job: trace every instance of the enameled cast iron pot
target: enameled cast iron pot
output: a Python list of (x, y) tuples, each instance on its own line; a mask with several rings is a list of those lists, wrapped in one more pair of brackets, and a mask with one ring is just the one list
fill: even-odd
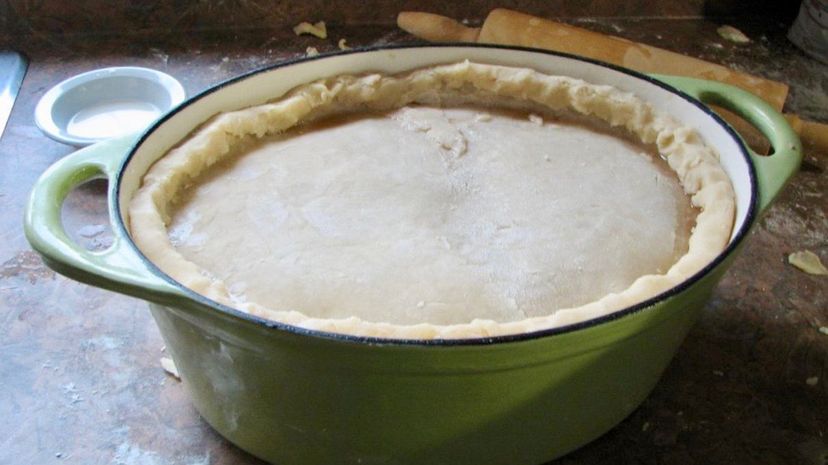
[[(199, 412), (223, 436), (254, 455), (279, 464), (537, 464), (558, 457), (600, 436), (632, 412), (651, 391), (754, 222), (797, 168), (801, 158), (799, 140), (781, 116), (757, 97), (735, 88), (713, 82), (664, 76), (647, 76), (577, 57), (527, 49), (489, 46), (451, 45), (377, 48), (287, 62), (228, 81), (187, 101), (140, 136), (99, 143), (62, 159), (45, 172), (34, 188), (24, 222), (28, 240), (54, 270), (80, 281), (147, 300), (164, 339)], [(569, 326), (527, 334), (481, 339), (431, 341), (379, 339), (323, 333), (263, 320), (218, 304), (183, 287), (150, 263), (133, 244), (127, 229), (126, 207), (150, 165), (212, 115), (269, 101), (302, 83), (333, 75), (377, 71), (390, 73), (463, 60), (532, 68), (546, 73), (566, 75), (630, 91), (698, 131), (718, 153), (734, 185), (738, 206), (734, 231), (728, 247), (711, 265), (675, 288), (645, 302), (604, 317)], [(90, 253), (70, 240), (61, 226), (60, 211), (64, 196), (79, 183), (104, 175), (109, 181), (109, 209), (115, 240), (107, 251)], [(752, 153), (731, 128), (701, 102), (718, 104), (744, 117), (768, 137), (776, 152), (768, 158)]]

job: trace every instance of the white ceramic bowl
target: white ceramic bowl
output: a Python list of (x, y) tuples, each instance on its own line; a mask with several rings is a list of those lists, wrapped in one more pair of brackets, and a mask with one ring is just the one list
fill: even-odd
[(76, 146), (84, 146), (114, 137), (144, 130), (164, 114), (185, 100), (186, 94), (181, 84), (172, 76), (152, 69), (137, 67), (112, 67), (94, 70), (74, 76), (54, 86), (40, 100), (35, 111), (35, 123), (45, 134), (56, 141)]

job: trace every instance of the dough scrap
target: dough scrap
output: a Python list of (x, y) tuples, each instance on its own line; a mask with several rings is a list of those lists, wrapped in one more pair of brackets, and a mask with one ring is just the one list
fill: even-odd
[(323, 39), (327, 39), (327, 32), (326, 23), (323, 21), (319, 21), (313, 24), (306, 22), (302, 22), (294, 26), (293, 30), (294, 34), (298, 36), (305, 34), (312, 35), (318, 38)]

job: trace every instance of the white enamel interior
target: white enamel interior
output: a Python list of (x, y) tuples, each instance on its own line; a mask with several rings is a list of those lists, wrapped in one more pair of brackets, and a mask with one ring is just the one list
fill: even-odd
[(126, 213), (128, 203), (139, 186), (143, 175), (154, 162), (206, 120), (220, 112), (236, 110), (274, 100), (298, 85), (321, 78), (344, 74), (356, 74), (372, 72), (397, 73), (422, 67), (468, 60), (483, 63), (532, 68), (545, 73), (575, 77), (596, 84), (607, 84), (635, 94), (655, 107), (698, 131), (709, 146), (713, 147), (720, 156), (723, 167), (731, 178), (737, 199), (736, 223), (731, 236), (731, 241), (744, 227), (751, 201), (750, 169), (734, 136), (706, 112), (682, 97), (640, 78), (599, 65), (570, 58), (536, 52), (509, 49), (459, 46), (453, 47), (426, 47), (387, 49), (338, 55), (285, 66), (249, 76), (195, 99), (152, 131), (140, 145), (122, 174), (119, 203), (121, 215)]

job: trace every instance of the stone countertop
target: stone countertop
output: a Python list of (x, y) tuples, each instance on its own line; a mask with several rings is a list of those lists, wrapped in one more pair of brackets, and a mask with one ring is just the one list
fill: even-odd
[[(44, 137), (33, 123), (33, 109), (44, 92), (56, 83), (79, 72), (112, 65), (137, 65), (160, 69), (178, 78), (191, 96), (227, 78), (301, 54), (311, 45), (323, 52), (335, 49), (338, 38), (346, 38), (351, 46), (409, 42), (414, 39), (390, 26), (333, 27), (329, 40), (293, 36), (289, 29), (247, 31), (237, 34), (206, 32), (174, 38), (149, 34), (89, 36), (38, 37), (5, 44), (24, 50), (32, 62), (0, 145), (0, 342), (0, 463), (174, 465), (261, 463), (216, 435), (191, 406), (185, 385), (162, 371), (163, 343), (144, 302), (70, 281), (48, 269), (26, 243), (21, 226), (24, 204), (35, 179), (51, 164), (74, 150)], [(558, 461), (562, 464), (826, 464), (828, 455), (828, 336), (818, 329), (828, 325), (828, 278), (805, 274), (786, 263), (788, 253), (808, 248), (828, 262), (828, 154), (807, 150), (803, 167), (751, 234), (696, 325), (651, 396), (631, 416), (603, 437)], [(787, 110), (824, 123), (828, 118), (828, 68), (806, 57), (785, 40), (783, 24), (738, 24), (754, 41), (741, 47), (718, 37), (715, 23), (703, 20), (657, 19), (577, 20), (572, 23), (675, 50), (791, 84)], [(105, 207), (105, 181), (94, 181), (72, 192), (64, 208), (64, 220), (75, 239), (89, 248), (102, 249), (110, 242)]]

